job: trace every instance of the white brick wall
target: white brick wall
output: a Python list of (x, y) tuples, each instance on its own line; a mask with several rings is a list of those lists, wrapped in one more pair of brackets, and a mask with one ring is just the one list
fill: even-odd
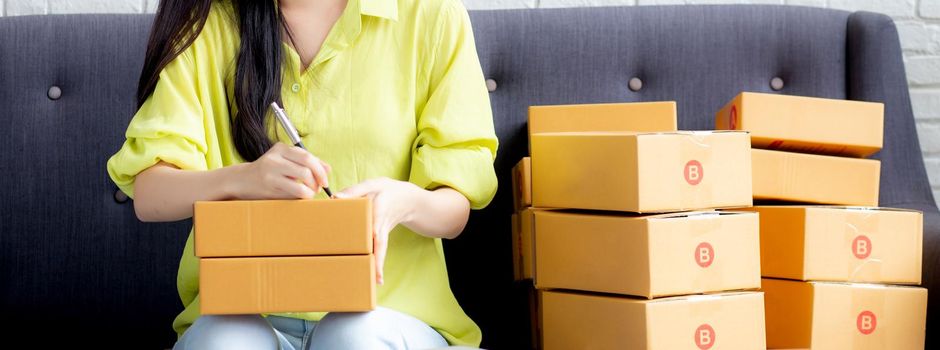
[[(904, 53), (913, 107), (927, 171), (933, 185), (934, 195), (940, 203), (940, 0), (463, 0), (467, 7), (471, 9), (536, 8), (623, 5), (690, 4), (751, 3), (798, 5), (835, 8), (849, 10), (864, 10), (885, 13), (894, 18), (897, 24)], [(159, 0), (0, 0), (0, 16), (66, 13), (91, 13), (118, 12), (123, 13), (154, 12)]]

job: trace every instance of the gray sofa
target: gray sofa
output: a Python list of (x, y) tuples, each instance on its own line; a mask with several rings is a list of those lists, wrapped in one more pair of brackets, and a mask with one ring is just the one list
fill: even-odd
[[(527, 305), (524, 286), (512, 283), (510, 231), (511, 196), (510, 167), (527, 152), (525, 108), (530, 105), (599, 102), (677, 100), (681, 129), (711, 129), (713, 113), (741, 90), (885, 102), (885, 148), (877, 157), (882, 160), (881, 205), (925, 211), (924, 284), (932, 288), (937, 282), (934, 269), (940, 252), (940, 218), (929, 187), (918, 144), (896, 29), (886, 15), (795, 7), (759, 6), (644, 7), (477, 11), (471, 13), (483, 70), (489, 81), (495, 121), (501, 145), (495, 166), (501, 181), (497, 197), (487, 209), (473, 213), (465, 234), (446, 245), (452, 286), (463, 307), (484, 329), (484, 347), (518, 350), (529, 346)], [(181, 307), (175, 292), (176, 267), (190, 223), (146, 224), (137, 221), (131, 204), (109, 180), (104, 163), (123, 141), (123, 132), (134, 111), (134, 94), (151, 17), (146, 15), (71, 15), (0, 18), (0, 269), (0, 317), (5, 343), (24, 338), (46, 345), (60, 342), (134, 348), (166, 348), (175, 340), (169, 324)], [(931, 295), (928, 335), (940, 330), (940, 299)]]

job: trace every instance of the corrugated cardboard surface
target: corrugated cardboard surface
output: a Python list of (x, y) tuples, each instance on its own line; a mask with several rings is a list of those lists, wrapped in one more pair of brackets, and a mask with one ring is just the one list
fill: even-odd
[(773, 349), (794, 348), (808, 348), (822, 350), (839, 349), (924, 349), (927, 291), (923, 288), (865, 284), (807, 282), (770, 279), (764, 279), (763, 286), (766, 301), (767, 335), (768, 347)]
[(728, 293), (703, 296), (676, 297), (650, 300), (555, 291), (540, 291), (543, 345), (545, 350), (564, 349), (646, 349), (650, 350), (699, 349), (765, 349), (763, 295), (759, 292)]
[(650, 298), (664, 296), (760, 288), (758, 225), (758, 214), (742, 212), (700, 212), (642, 216), (556, 211), (538, 211), (534, 213), (536, 234), (536, 284), (539, 289), (566, 289), (640, 296)]
[(880, 178), (880, 161), (876, 160), (848, 158), (753, 149), (752, 153), (753, 179), (753, 199), (770, 200), (778, 200), (803, 203), (862, 206), (878, 206)]
[(611, 131), (631, 131), (648, 132), (673, 131), (677, 129), (676, 105), (674, 101), (655, 102), (592, 104), (529, 106), (528, 129), (530, 141), (533, 134), (549, 132)]
[(742, 92), (716, 113), (716, 130), (745, 130), (751, 133), (753, 147), (758, 148), (796, 152), (859, 157), (866, 157), (880, 150), (883, 142), (884, 107), (882, 103), (841, 100), (759, 93)]
[(343, 256), (266, 257), (260, 258), (200, 258), (200, 301), (202, 314), (250, 314), (296, 312), (348, 312), (373, 310), (376, 304), (374, 261), (372, 254)]
[(196, 202), (194, 211), (195, 255), (202, 257), (289, 256), (318, 255), (367, 254), (372, 253), (372, 225), (371, 200), (364, 198), (354, 199), (233, 201)]
[(532, 135), (532, 184), (533, 206), (580, 209), (591, 209), (636, 212), (669, 212), (673, 211), (750, 206), (752, 202), (750, 141), (745, 132), (726, 131), (722, 132), (684, 132), (650, 133), (610, 132), (547, 133)]
[(762, 276), (802, 280), (835, 281), (906, 284), (920, 284), (923, 246), (923, 218), (921, 212), (901, 209), (806, 206), (760, 206), (746, 209), (759, 212), (761, 217), (761, 262)]
[(515, 211), (521, 211), (532, 205), (531, 182), (531, 161), (530, 157), (523, 157), (512, 169), (513, 177), (512, 175), (513, 198)]

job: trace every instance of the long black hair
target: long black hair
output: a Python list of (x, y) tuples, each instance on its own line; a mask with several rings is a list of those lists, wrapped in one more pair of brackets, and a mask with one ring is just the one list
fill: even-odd
[[(232, 134), (236, 150), (246, 162), (256, 160), (272, 146), (272, 141), (267, 135), (264, 121), (270, 102), (280, 102), (282, 82), (282, 62), (284, 55), (281, 30), (284, 29), (290, 40), (290, 32), (284, 23), (283, 16), (274, 0), (221, 0), (232, 2), (236, 13), (240, 36), (240, 47), (237, 57), (234, 85), (234, 101), (236, 113), (232, 121)], [(153, 92), (163, 69), (193, 43), (201, 32), (206, 22), (213, 2), (218, 0), (161, 0), (155, 16), (148, 43), (145, 61), (138, 84), (137, 99), (139, 109)]]

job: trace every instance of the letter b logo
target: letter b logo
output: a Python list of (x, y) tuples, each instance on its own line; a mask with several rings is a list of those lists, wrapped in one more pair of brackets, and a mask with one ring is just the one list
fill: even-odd
[(686, 163), (684, 170), (684, 177), (687, 182), (691, 185), (696, 185), (700, 183), (704, 175), (704, 170), (701, 163), (696, 160), (691, 160)]
[(714, 329), (710, 325), (706, 324), (702, 324), (696, 329), (694, 338), (696, 346), (701, 350), (707, 350), (713, 347), (716, 340), (716, 335)]
[(865, 259), (869, 257), (871, 253), (872, 247), (871, 241), (866, 235), (860, 235), (855, 237), (852, 244), (853, 253), (856, 258), (861, 259)]
[(857, 318), (857, 328), (859, 332), (865, 335), (872, 334), (870, 333), (874, 332), (877, 326), (877, 320), (876, 316), (873, 312), (865, 310), (860, 313)]
[(701, 267), (706, 268), (710, 266), (714, 260), (715, 256), (714, 248), (707, 242), (702, 242), (696, 247), (695, 254), (696, 263)]

